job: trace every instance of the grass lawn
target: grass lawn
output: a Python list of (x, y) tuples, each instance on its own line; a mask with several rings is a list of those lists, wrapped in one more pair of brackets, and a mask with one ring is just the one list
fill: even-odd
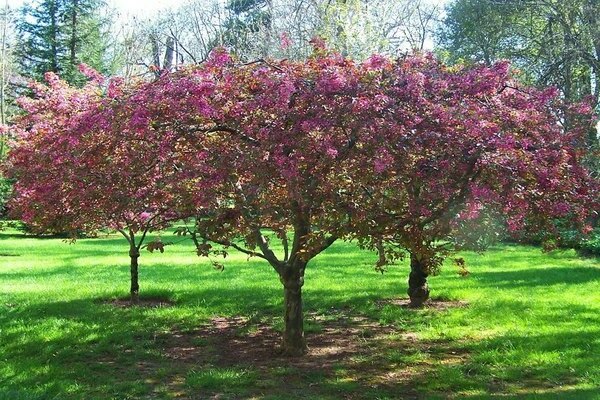
[(500, 246), (483, 255), (464, 253), (471, 275), (461, 278), (454, 266), (447, 265), (442, 274), (429, 280), (435, 302), (429, 308), (414, 311), (404, 306), (408, 265), (392, 266), (384, 276), (373, 271), (374, 256), (346, 243), (337, 243), (308, 266), (304, 294), (309, 355), (298, 360), (279, 357), (274, 350), (281, 329), (282, 289), (275, 272), (263, 261), (232, 253), (223, 272), (214, 270), (206, 259), (197, 259), (189, 242), (168, 246), (164, 254), (143, 252), (140, 262), (141, 298), (154, 299), (153, 307), (127, 307), (113, 300), (127, 296), (129, 279), (127, 244), (117, 236), (66, 243), (59, 239), (34, 239), (8, 231), (0, 232), (0, 399), (405, 399), (465, 398), (600, 399), (600, 261), (577, 258), (573, 252), (542, 253), (534, 247)]

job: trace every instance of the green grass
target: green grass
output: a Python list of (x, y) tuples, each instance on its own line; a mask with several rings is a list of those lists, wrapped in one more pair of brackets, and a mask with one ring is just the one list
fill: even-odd
[[(368, 327), (356, 335), (369, 351), (337, 359), (327, 366), (315, 357), (312, 368), (283, 357), (256, 363), (241, 357), (239, 363), (227, 366), (222, 357), (235, 361), (236, 354), (223, 354), (222, 337), (199, 334), (199, 329), (216, 317), (244, 317), (249, 320), (230, 337), (237, 341), (258, 334), (262, 326), (281, 328), (282, 291), (276, 274), (263, 261), (231, 253), (222, 272), (214, 270), (206, 259), (197, 258), (189, 242), (168, 246), (164, 254), (144, 252), (140, 260), (141, 298), (159, 297), (176, 303), (171, 307), (139, 308), (116, 307), (105, 300), (127, 297), (129, 276), (126, 242), (117, 236), (80, 240), (70, 245), (59, 239), (35, 239), (7, 231), (0, 234), (0, 399), (158, 399), (179, 398), (332, 399), (463, 398), (600, 399), (600, 262), (596, 259), (579, 259), (572, 251), (543, 254), (536, 247), (502, 246), (483, 254), (464, 253), (471, 274), (464, 279), (448, 264), (440, 276), (430, 278), (433, 298), (466, 301), (469, 306), (444, 310), (410, 310), (382, 300), (405, 297), (407, 266), (402, 263), (381, 276), (372, 269), (376, 257), (347, 243), (338, 243), (314, 260), (307, 269), (304, 299), (308, 343), (325, 338), (329, 327), (343, 316), (363, 316), (375, 325), (388, 326), (385, 337), (380, 338)], [(174, 347), (188, 358), (173, 358)], [(167, 232), (162, 238), (172, 240)]]

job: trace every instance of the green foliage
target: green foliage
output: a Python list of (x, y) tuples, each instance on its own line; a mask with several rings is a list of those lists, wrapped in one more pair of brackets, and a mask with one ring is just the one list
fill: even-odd
[(8, 200), (11, 195), (13, 187), (13, 181), (0, 176), (0, 217), (4, 217), (6, 214), (6, 205)]
[[(556, 220), (555, 224), (558, 234), (557, 239), (548, 239), (549, 236), (541, 232), (534, 234), (528, 234), (525, 231), (522, 235), (513, 237), (519, 243), (523, 243), (532, 245), (541, 246), (547, 251), (551, 251), (557, 249), (574, 249), (581, 257), (596, 257), (600, 256), (600, 228), (596, 227), (589, 234), (584, 234), (580, 231), (574, 230), (563, 220)], [(510, 241), (507, 236), (505, 240)]]
[(271, 30), (272, 16), (272, 11), (270, 7), (270, 2), (266, 0), (229, 0), (226, 8), (229, 12), (229, 16), (225, 23), (223, 37), (224, 44), (240, 57), (244, 58), (248, 56), (252, 56), (255, 49), (257, 36), (254, 35)]
[(587, 237), (580, 241), (577, 247), (575, 247), (580, 254), (585, 256), (596, 257), (600, 257), (600, 228), (595, 228)]
[(456, 0), (447, 7), (444, 23), (438, 33), (438, 40), (442, 48), (447, 51), (446, 56), (450, 62), (465, 62), (482, 61), (489, 65), (502, 58), (515, 59), (519, 48), (516, 43), (518, 38), (512, 36), (513, 28), (520, 15), (519, 6), (514, 6), (508, 2), (498, 2), (475, 0)]
[(78, 72), (78, 64), (83, 63), (87, 64), (101, 72), (107, 72), (107, 68), (105, 56), (108, 45), (106, 31), (108, 23), (99, 13), (104, 4), (104, 0), (39, 0), (32, 3), (26, 3), (21, 10), (21, 14), (17, 24), (20, 39), (16, 54), (23, 75), (37, 80), (41, 80), (45, 72), (51, 71), (60, 74), (64, 79), (73, 84), (83, 84), (86, 80), (84, 76)]
[(525, 2), (518, 0), (495, 1), (491, 0), (455, 0), (449, 4), (444, 22), (438, 32), (438, 41), (450, 62), (484, 62), (489, 65), (500, 59), (509, 59), (522, 73), (521, 79), (529, 83), (536, 83), (543, 86), (556, 85), (568, 101), (576, 101), (592, 94), (597, 101), (600, 91), (594, 89), (593, 81), (598, 78), (595, 66), (598, 61), (593, 47), (600, 35), (600, 24), (598, 20), (600, 5), (584, 0), (575, 0), (566, 2), (561, 0), (551, 0), (540, 2)]

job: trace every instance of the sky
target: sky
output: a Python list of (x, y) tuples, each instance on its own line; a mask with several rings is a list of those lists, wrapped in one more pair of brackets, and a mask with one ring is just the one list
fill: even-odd
[[(130, 15), (149, 16), (161, 10), (171, 7), (175, 7), (189, 0), (107, 0), (110, 5), (124, 15)], [(24, 2), (24, 0), (4, 0), (3, 2), (7, 3), (12, 8), (19, 8)], [(430, 3), (438, 4), (442, 5), (446, 4), (449, 0), (426, 0)]]
[[(174, 7), (184, 2), (186, 0), (107, 0), (109, 4), (120, 12), (125, 14), (140, 15), (149, 15), (154, 13), (157, 11), (170, 7)], [(7, 3), (12, 8), (19, 8), (25, 1), (23, 0), (4, 0), (3, 2)]]
[(139, 15), (150, 15), (158, 11), (168, 8), (174, 8), (185, 2), (185, 0), (108, 0), (109, 4), (124, 14)]

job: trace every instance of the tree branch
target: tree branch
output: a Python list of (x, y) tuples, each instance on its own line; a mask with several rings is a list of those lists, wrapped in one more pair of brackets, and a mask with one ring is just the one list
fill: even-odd
[(273, 251), (269, 248), (268, 244), (261, 232), (260, 229), (255, 229), (253, 233), (258, 244), (263, 254), (263, 258), (266, 259), (279, 273), (281, 263), (277, 258)]
[(256, 256), (264, 259), (268, 261), (269, 261), (267, 257), (257, 252), (246, 249), (229, 240), (222, 240), (212, 239), (206, 236), (202, 235), (200, 235), (203, 239), (226, 247), (231, 247), (238, 251), (239, 251), (250, 256)]

